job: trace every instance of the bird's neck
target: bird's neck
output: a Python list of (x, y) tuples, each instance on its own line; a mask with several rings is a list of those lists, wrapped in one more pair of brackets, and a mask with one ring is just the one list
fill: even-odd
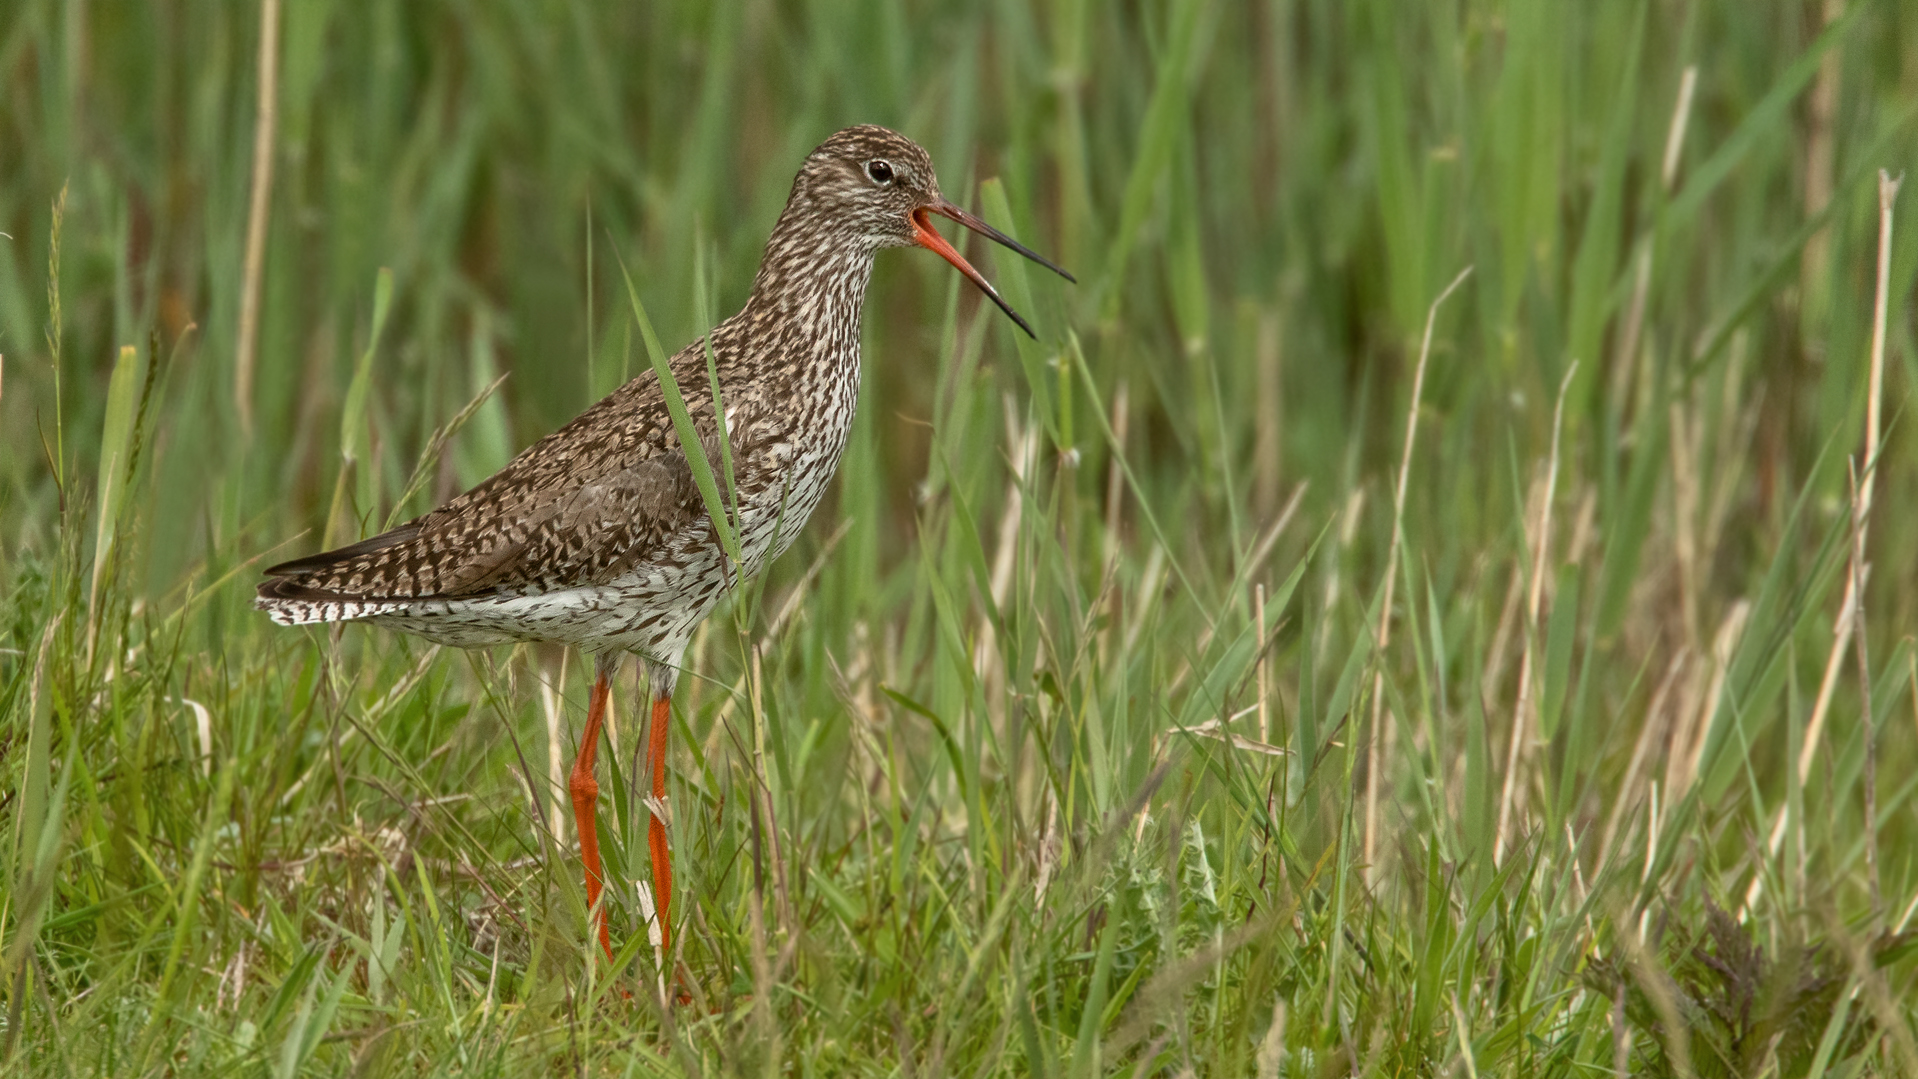
[(856, 357), (863, 301), (873, 265), (875, 248), (862, 237), (834, 228), (804, 208), (789, 204), (770, 238), (744, 312), (755, 326), (793, 337), (796, 341), (817, 345), (834, 354), (849, 351)]

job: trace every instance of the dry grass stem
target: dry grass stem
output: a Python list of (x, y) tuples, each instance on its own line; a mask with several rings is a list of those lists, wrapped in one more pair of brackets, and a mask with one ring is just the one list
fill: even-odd
[(1441, 291), (1428, 308), (1408, 406), (1401, 460), (1394, 493), (1393, 522), (1374, 648), (1371, 711), (1366, 766), (1366, 781), (1362, 857), (1370, 879), (1377, 879), (1375, 861), (1378, 800), (1382, 773), (1388, 759), (1390, 733), (1382, 722), (1383, 680), (1382, 654), (1389, 644), (1396, 573), (1403, 536), (1404, 505), (1416, 439), (1418, 415), (1438, 310), (1473, 271), (1469, 264)]
[(1501, 864), (1510, 834), (1517, 776), (1527, 740), (1533, 736), (1538, 724), (1533, 658), (1538, 631), (1539, 612), (1545, 584), (1545, 573), (1551, 539), (1552, 512), (1559, 466), (1564, 402), (1579, 364), (1574, 359), (1562, 378), (1555, 404), (1550, 452), (1539, 509), (1526, 607), (1525, 641), (1521, 657), (1519, 681), (1502, 784), (1493, 851), (1494, 864)]
[[(1649, 296), (1654, 260), (1654, 242), (1650, 235), (1642, 241), (1637, 255), (1633, 288), (1613, 365), (1612, 398), (1623, 412), (1631, 397), (1631, 390), (1640, 362), (1640, 343)], [(1661, 187), (1668, 196), (1675, 183), (1697, 84), (1698, 67), (1694, 64), (1686, 67), (1681, 75), (1680, 86), (1668, 127), (1661, 168)]]
[[(1833, 196), (1837, 117), (1842, 79), (1843, 49), (1833, 48), (1823, 55), (1809, 97), (1806, 120), (1803, 212), (1806, 219), (1811, 220), (1824, 213)], [(1800, 262), (1800, 297), (1810, 298), (1824, 288), (1829, 271), (1830, 225), (1817, 230), (1807, 239)], [(1829, 27), (1843, 14), (1846, 0), (1819, 0), (1821, 27)]]
[(1254, 587), (1254, 624), (1261, 641), (1261, 646), (1257, 662), (1256, 677), (1257, 707), (1259, 738), (1260, 742), (1271, 743), (1271, 731), (1269, 705), (1270, 688), (1268, 651), (1263, 639), (1267, 631), (1265, 592), (1264, 584), (1260, 583)]
[(562, 651), (558, 669), (551, 680), (539, 678), (537, 691), (546, 732), (549, 809), (548, 814), (550, 831), (558, 848), (567, 850), (568, 838), (565, 793), (568, 789), (564, 758), (563, 719), (565, 678), (571, 650)]
[[(1265, 309), (1258, 313), (1255, 347), (1256, 379), (1254, 438), (1254, 510), (1260, 516), (1268, 516), (1276, 509), (1283, 477), (1283, 363), (1281, 318), (1277, 310)], [(1115, 433), (1124, 431), (1115, 424)]]
[[(1242, 581), (1256, 575), (1271, 552), (1276, 541), (1293, 519), (1306, 491), (1306, 485), (1302, 482), (1295, 490), (1276, 520), (1266, 528), (1247, 555), (1236, 576)], [(1214, 615), (1199, 635), (1191, 651), (1167, 685), (1167, 694), (1180, 690), (1192, 672), (1194, 660), (1205, 655), (1216, 636), (1222, 619)], [(1128, 650), (1132, 647), (1129, 639)]]
[[(1863, 613), (1862, 593), (1870, 577), (1870, 566), (1864, 557), (1864, 543), (1876, 480), (1882, 410), (1883, 365), (1890, 296), (1890, 267), (1894, 201), (1902, 180), (1879, 171), (1879, 239), (1864, 444), (1864, 476), (1855, 478), (1849, 509), (1853, 535), (1845, 588), (1834, 623), (1832, 643), (1796, 765), (1799, 783), (1806, 783), (1818, 752), (1847, 649), (1851, 647), (1856, 626)], [(1789, 830), (1788, 806), (1778, 807), (1767, 840), (1768, 857), (1776, 857)], [(1869, 700), (1869, 673), (1862, 645), (1858, 651), (1869, 757), (1875, 755)], [(1762, 893), (1763, 875), (1755, 875), (1746, 893), (1743, 908), (1748, 910)], [(1867, 801), (1875, 804), (1875, 760), (1864, 777)], [(1869, 871), (1876, 897), (1875, 849)], [(1875, 812), (1868, 812), (1868, 831), (1876, 832)], [(1914, 705), (1918, 708), (1918, 682), (1914, 682)]]
[[(995, 606), (1003, 607), (1009, 596), (1017, 560), (1027, 481), (1037, 460), (1039, 428), (1024, 425), (1012, 398), (1006, 397), (1004, 405), (1009, 470), (989, 580), (989, 593)], [(986, 688), (987, 699), (995, 709), (1002, 709), (998, 688), (1003, 682), (1003, 670), (994, 627), (989, 619), (982, 619), (973, 658), (975, 672)]]
[(1116, 564), (1121, 550), (1120, 535), (1121, 516), (1124, 494), (1124, 478), (1122, 459), (1127, 447), (1130, 415), (1128, 382), (1121, 378), (1113, 391), (1111, 406), (1111, 426), (1113, 434), (1113, 451), (1109, 463), (1106, 483), (1104, 529), (1102, 544), (1102, 564), (1108, 577)]
[[(1866, 466), (1859, 493), (1864, 517), (1869, 518), (1875, 485), (1882, 400), (1883, 360), (1889, 305), (1889, 285), (1893, 216), (1892, 204), (1902, 179), (1894, 180), (1881, 170), (1879, 188), (1879, 246), (1864, 450)], [(1834, 626), (1834, 638), (1798, 762), (1800, 783), (1806, 780), (1818, 751), (1842, 661), (1854, 629), (1854, 613), (1858, 604), (1854, 582), (1849, 575)]]
[(1876, 784), (1876, 727), (1872, 704), (1871, 673), (1868, 650), (1868, 634), (1864, 629), (1864, 594), (1866, 510), (1854, 462), (1850, 475), (1850, 554), (1848, 572), (1855, 603), (1853, 640), (1859, 680), (1860, 720), (1863, 730), (1864, 755), (1862, 783), (1864, 806), (1864, 856), (1871, 907), (1875, 922), (1883, 910), (1877, 855), (1878, 838)]
[(1681, 675), (1686, 669), (1689, 653), (1681, 647), (1675, 652), (1648, 705), (1624, 776), (1621, 780), (1602, 834), (1597, 864), (1608, 864), (1614, 841), (1628, 807), (1637, 806), (1639, 784), (1649, 760), (1653, 745), (1664, 746), (1669, 754), (1673, 712), (1670, 706), (1670, 699)]
[(250, 439), (253, 432), (254, 369), (258, 335), (260, 300), (269, 213), (277, 119), (280, 0), (262, 0), (259, 36), (257, 95), (253, 153), (253, 167), (235, 359), (234, 398), (243, 434)]

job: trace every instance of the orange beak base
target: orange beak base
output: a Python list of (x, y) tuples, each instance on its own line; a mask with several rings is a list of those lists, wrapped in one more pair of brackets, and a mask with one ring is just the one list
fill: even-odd
[(984, 221), (948, 202), (942, 200), (935, 205), (917, 208), (911, 214), (915, 241), (938, 254), (956, 268), (982, 291), (1024, 331), (1036, 340), (1036, 335), (1030, 326), (974, 267), (930, 225), (929, 214), (937, 212), (1043, 265), (1071, 281), (1073, 277), (1055, 265), (988, 225)]

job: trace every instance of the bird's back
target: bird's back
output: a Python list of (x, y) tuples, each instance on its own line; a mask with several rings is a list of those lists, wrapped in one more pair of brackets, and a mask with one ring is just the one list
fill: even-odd
[[(284, 625), (365, 617), (456, 645), (528, 639), (628, 645), (651, 634), (636, 626), (680, 622), (679, 613), (702, 616), (726, 585), (729, 571), (654, 373), (649, 370), (524, 451), (490, 478), (425, 515), (360, 543), (271, 567), (256, 604)], [(857, 343), (839, 359), (794, 354), (801, 347), (749, 310), (717, 327), (711, 336), (726, 418), (747, 574), (784, 550), (808, 517), (836, 467), (857, 393)], [(721, 470), (723, 459), (703, 340), (675, 354), (670, 365), (711, 468)]]

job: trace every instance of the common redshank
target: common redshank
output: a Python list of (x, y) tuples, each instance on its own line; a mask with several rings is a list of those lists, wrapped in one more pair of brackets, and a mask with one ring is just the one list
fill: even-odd
[[(360, 620), (462, 648), (535, 640), (575, 645), (597, 658), (588, 714), (569, 781), (591, 918), (608, 959), (613, 955), (601, 897), (603, 874), (596, 833), (596, 752), (611, 682), (628, 653), (646, 665), (652, 697), (648, 751), (654, 804), (664, 808), (671, 699), (684, 651), (696, 627), (731, 587), (762, 569), (788, 548), (826, 490), (847, 440), (859, 391), (861, 308), (876, 254), (881, 248), (923, 246), (944, 257), (1030, 335), (1031, 327), (929, 222), (941, 214), (1072, 280), (1070, 274), (941, 196), (927, 151), (895, 131), (858, 125), (835, 133), (807, 157), (772, 233), (745, 308), (709, 331), (734, 472), (738, 565), (729, 563), (669, 414), (662, 384), (651, 372), (634, 379), (525, 450), (494, 475), (430, 513), (360, 543), (271, 567), (255, 602), (281, 625)], [(718, 467), (720, 431), (701, 338), (669, 360), (706, 460)], [(672, 874), (666, 823), (654, 812), (648, 823), (654, 909), (664, 954), (670, 955)]]

